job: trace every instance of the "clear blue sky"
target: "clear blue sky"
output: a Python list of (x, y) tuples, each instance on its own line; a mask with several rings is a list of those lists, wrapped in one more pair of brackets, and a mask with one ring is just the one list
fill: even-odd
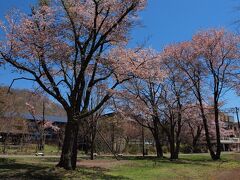
[[(146, 46), (149, 46), (158, 50), (160, 50), (167, 44), (186, 40), (190, 39), (193, 34), (200, 30), (210, 28), (219, 27), (219, 28), (223, 27), (236, 32), (237, 25), (233, 23), (239, 18), (240, 20), (240, 12), (236, 11), (237, 6), (240, 6), (240, 1), (236, 0), (149, 0), (147, 7), (140, 15), (142, 26), (135, 29), (132, 33), (132, 39), (130, 43), (130, 47), (134, 47), (136, 44), (146, 42)], [(29, 10), (29, 4), (34, 4), (35, 0), (0, 0), (0, 20), (4, 19), (4, 15), (12, 8), (17, 8), (25, 11)], [(0, 69), (0, 85), (8, 85), (11, 83), (11, 79), (17, 75), (13, 73), (7, 69), (7, 70)], [(235, 96), (232, 92), (226, 96), (228, 106), (240, 106), (239, 102), (240, 98)], [(15, 84), (14, 88), (31, 88), (32, 84), (22, 81)]]

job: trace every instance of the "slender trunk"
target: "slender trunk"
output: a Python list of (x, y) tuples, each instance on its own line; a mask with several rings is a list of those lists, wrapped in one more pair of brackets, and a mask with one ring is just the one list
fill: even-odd
[(112, 123), (112, 133), (111, 137), (112, 145), (112, 151), (115, 152), (114, 144), (115, 142), (115, 126), (113, 122)]
[(4, 140), (3, 153), (5, 154), (6, 153), (7, 145), (8, 138), (8, 134), (6, 134), (6, 136)]
[(94, 160), (94, 142), (92, 140), (91, 145), (91, 155), (90, 159), (93, 160)]
[(205, 131), (205, 135), (208, 149), (210, 153), (212, 159), (215, 160), (216, 156), (213, 150), (213, 147), (212, 146), (210, 137), (208, 127), (207, 120), (205, 116), (205, 115), (202, 114), (203, 123)]
[(41, 133), (38, 145), (38, 149), (39, 151), (43, 151), (44, 149), (44, 138), (42, 134)]
[(221, 143), (220, 131), (219, 122), (219, 114), (218, 103), (219, 102), (215, 101), (214, 110), (215, 116), (215, 120), (216, 134), (217, 146), (216, 155), (214, 160), (216, 160), (220, 159), (221, 153), (221, 146), (222, 148)]
[(192, 149), (193, 153), (197, 153), (197, 148), (199, 139), (201, 134), (202, 128), (198, 126), (197, 128), (197, 132), (196, 136), (193, 137), (192, 145)]
[(174, 131), (175, 127), (174, 122), (174, 118), (172, 115), (170, 118), (170, 133), (168, 133), (168, 137), (170, 145), (170, 158), (171, 160), (175, 159), (175, 133)]
[(198, 98), (200, 107), (201, 115), (203, 122), (205, 133), (206, 140), (208, 149), (210, 153), (212, 159), (215, 160), (217, 159), (216, 154), (214, 152), (212, 145), (210, 136), (207, 122), (207, 118), (206, 118), (203, 105), (200, 92), (198, 92)]
[(95, 159), (94, 158), (94, 152), (95, 146), (95, 142), (96, 132), (94, 127), (92, 130), (91, 143), (91, 160)]
[(145, 155), (145, 142), (144, 131), (144, 127), (142, 125), (142, 152), (143, 158)]
[(173, 160), (175, 159), (175, 142), (173, 137), (169, 137), (170, 151), (170, 159)]
[(67, 170), (73, 170), (76, 168), (77, 156), (77, 140), (79, 128), (77, 121), (73, 119), (73, 116), (68, 117), (68, 121), (65, 129), (65, 133), (64, 142), (62, 148), (62, 152), (61, 156), (60, 161), (57, 166), (60, 167), (62, 167)]
[[(180, 136), (182, 128), (182, 117), (181, 110), (182, 106), (180, 102), (180, 99), (178, 99), (179, 103), (178, 102), (179, 106), (178, 118), (177, 125), (176, 140), (176, 145), (174, 153), (174, 159), (178, 159), (179, 155), (180, 146), (181, 140)], [(174, 129), (176, 128), (173, 128), (173, 132), (174, 134)]]

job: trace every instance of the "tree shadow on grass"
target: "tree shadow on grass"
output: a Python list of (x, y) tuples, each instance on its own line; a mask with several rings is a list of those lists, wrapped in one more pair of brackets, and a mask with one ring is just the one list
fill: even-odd
[(164, 164), (173, 164), (192, 165), (207, 166), (211, 163), (215, 163), (213, 162), (220, 163), (225, 163), (230, 161), (224, 159), (215, 161), (213, 160), (209, 157), (192, 158), (180, 157), (179, 159), (175, 160), (170, 160), (170, 159), (166, 157), (162, 158), (158, 158), (153, 156), (144, 156), (146, 157), (140, 156), (124, 156), (126, 157), (122, 157), (122, 159), (127, 160), (149, 160), (153, 162), (154, 162), (155, 165), (157, 165), (161, 163)]
[(59, 175), (55, 173), (52, 173), (50, 168), (36, 165), (29, 164), (25, 164), (13, 162), (12, 163), (8, 163), (4, 164), (0, 163), (0, 175), (1, 179), (27, 179), (31, 180), (40, 179), (61, 179)]
[(81, 173), (85, 177), (91, 179), (101, 179), (116, 180), (114, 179), (119, 180), (130, 180), (129, 178), (122, 176), (115, 176), (107, 174), (108, 170), (106, 169), (101, 168), (97, 167), (88, 168), (81, 166), (80, 166), (77, 171)]
[(123, 176), (115, 176), (109, 175), (107, 174), (107, 170), (100, 168), (95, 167), (93, 168), (79, 167), (74, 171), (67, 171), (61, 168), (56, 168), (52, 166), (46, 166), (35, 164), (24, 163), (20, 162), (16, 162), (14, 159), (0, 158), (0, 179), (17, 179), (38, 180), (38, 179), (49, 180), (74, 179), (114, 179), (129, 179)]

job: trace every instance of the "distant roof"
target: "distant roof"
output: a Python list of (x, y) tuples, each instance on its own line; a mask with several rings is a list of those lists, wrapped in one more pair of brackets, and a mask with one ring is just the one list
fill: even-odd
[[(67, 121), (67, 117), (61, 116), (53, 116), (45, 115), (45, 120), (55, 122), (66, 123)], [(33, 119), (32, 115), (28, 113), (24, 113), (26, 114), (21, 114), (20, 116), (25, 119)], [(43, 118), (43, 116), (41, 115), (35, 115), (36, 120), (42, 120)]]

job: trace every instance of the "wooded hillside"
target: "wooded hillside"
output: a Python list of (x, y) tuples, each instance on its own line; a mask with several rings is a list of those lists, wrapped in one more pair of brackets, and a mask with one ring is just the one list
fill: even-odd
[(26, 103), (28, 103), (35, 107), (36, 113), (37, 114), (42, 114), (43, 108), (43, 101), (45, 104), (45, 114), (48, 115), (65, 116), (65, 113), (61, 106), (48, 98), (48, 97), (40, 93), (38, 93), (31, 91), (23, 89), (11, 89), (11, 93), (8, 93), (8, 88), (6, 87), (0, 87), (0, 114), (9, 113), (18, 113), (22, 114), (24, 113), (28, 113), (28, 109), (26, 105)]

